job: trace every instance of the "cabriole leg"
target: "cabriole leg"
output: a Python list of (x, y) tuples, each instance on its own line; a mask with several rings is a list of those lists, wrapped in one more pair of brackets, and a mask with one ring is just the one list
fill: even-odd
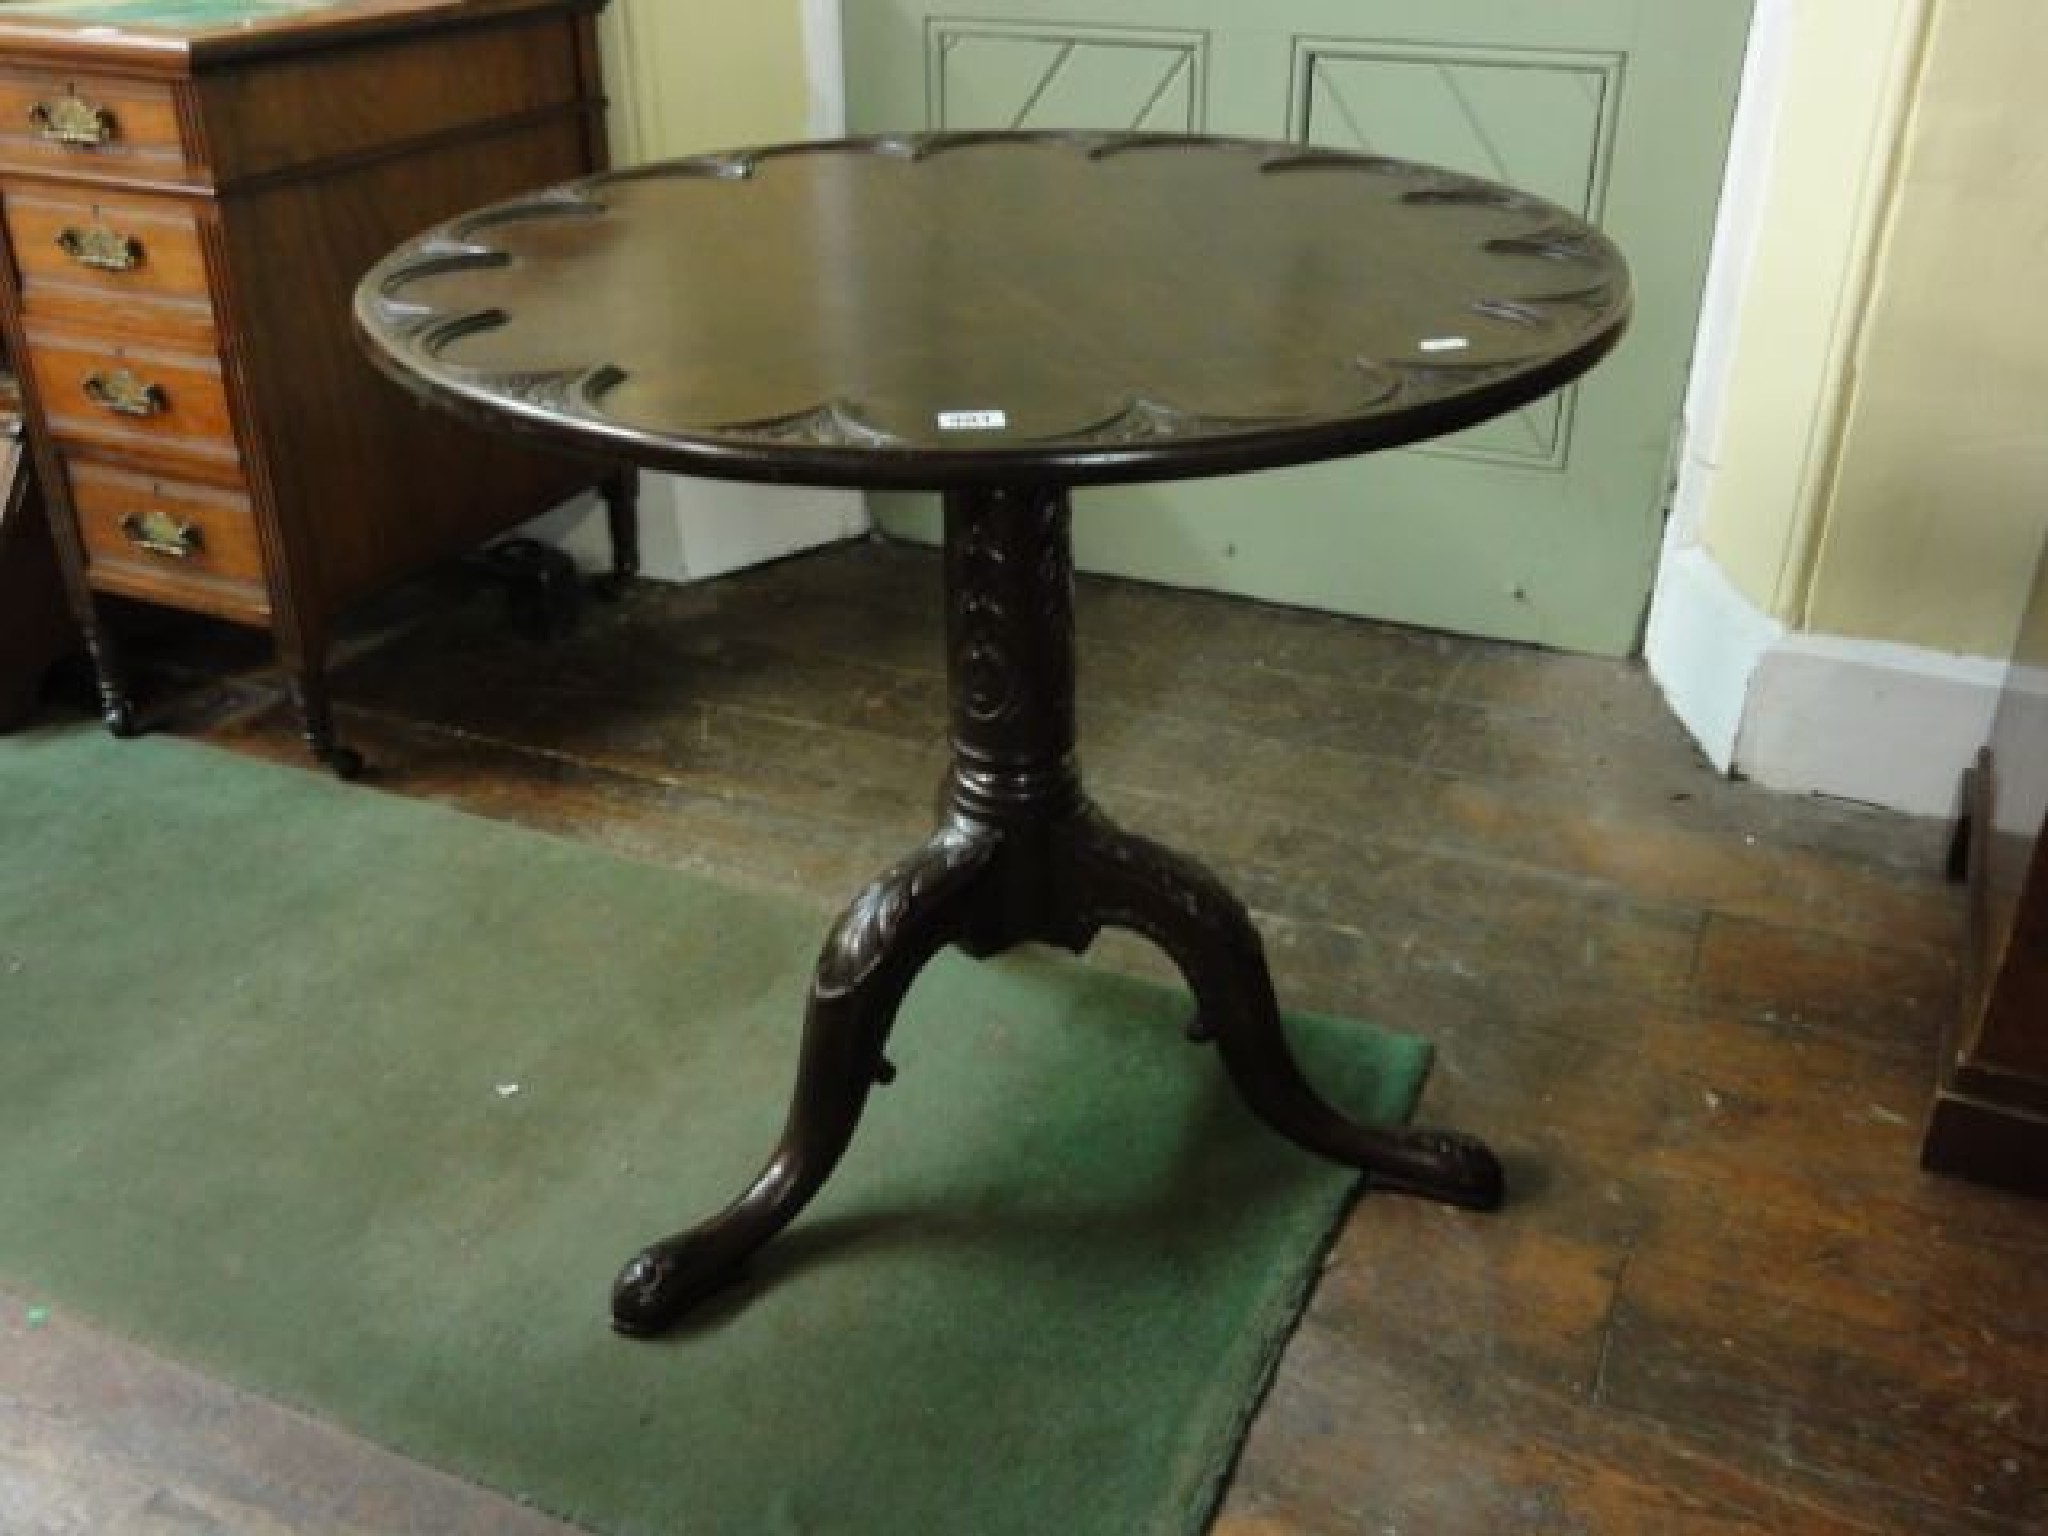
[(894, 1075), (883, 1053), (898, 1009), (916, 974), (965, 922), (997, 840), (985, 831), (956, 821), (943, 826), (924, 847), (873, 882), (842, 915), (827, 941), (813, 979), (793, 1100), (783, 1133), (766, 1166), (745, 1193), (705, 1223), (649, 1246), (626, 1265), (614, 1285), (611, 1314), (617, 1331), (638, 1337), (658, 1333), (733, 1279), (749, 1257), (791, 1222), (826, 1182), (850, 1143), (873, 1083)]
[(600, 493), (605, 503), (608, 533), (612, 556), (612, 570), (596, 582), (596, 590), (602, 598), (619, 596), (640, 572), (641, 564), (638, 517), (639, 479), (637, 470), (628, 464), (612, 470), (601, 484)]
[(1154, 941), (1171, 957), (1194, 993), (1201, 1034), (1216, 1043), (1231, 1079), (1251, 1109), (1276, 1130), (1313, 1152), (1365, 1171), (1374, 1187), (1415, 1194), (1475, 1210), (1499, 1207), (1504, 1191), (1502, 1168), (1490, 1150), (1469, 1135), (1414, 1127), (1375, 1128), (1352, 1121), (1322, 1099), (1303, 1074), (1284, 1033), (1261, 939), (1243, 905), (1202, 865), (1147, 839), (1123, 832), (1097, 814), (1078, 824), (1072, 852), (1075, 903), (1093, 925), (1126, 927)]

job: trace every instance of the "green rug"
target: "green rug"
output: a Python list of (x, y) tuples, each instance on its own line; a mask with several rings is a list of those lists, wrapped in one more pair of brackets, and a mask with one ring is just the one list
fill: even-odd
[[(604, 1533), (1156, 1533), (1199, 1530), (1355, 1181), (1266, 1133), (1240, 1109), (1213, 1055), (1180, 1039), (1184, 998), (1060, 958), (941, 959), (914, 988), (894, 1039), (901, 1080), (877, 1094), (837, 1178), (743, 1282), (678, 1335), (650, 1345), (612, 1336), (605, 1302), (614, 1271), (640, 1243), (711, 1212), (750, 1180), (780, 1129), (821, 916), (792, 903), (374, 791), (172, 740), (117, 743), (83, 727), (0, 739), (0, 1283)], [(1332, 1096), (1364, 1119), (1404, 1117), (1428, 1064), (1424, 1045), (1350, 1024), (1295, 1020), (1304, 1056)]]

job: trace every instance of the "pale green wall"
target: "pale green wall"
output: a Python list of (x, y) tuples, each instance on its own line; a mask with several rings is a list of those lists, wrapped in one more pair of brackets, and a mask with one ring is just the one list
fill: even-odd
[(2048, 517), (2048, 305), (2042, 301), (2042, 263), (2048, 259), (2048, 145), (2040, 121), (2041, 0), (1939, 0), (1856, 363), (1834, 479), (1803, 619), (1806, 628), (1976, 655), (2004, 655), (2012, 643)]

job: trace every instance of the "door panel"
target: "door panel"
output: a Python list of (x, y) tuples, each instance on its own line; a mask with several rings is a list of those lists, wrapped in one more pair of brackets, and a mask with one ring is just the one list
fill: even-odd
[[(1620, 92), (1621, 56), (1364, 44), (1339, 39), (1303, 39), (1297, 46), (1295, 136), (1309, 143), (1420, 159), (1534, 192), (1598, 222)], [(1576, 386), (1519, 412), (1418, 451), (1469, 455), (1546, 468), (1563, 468)]]
[[(1083, 567), (1435, 627), (1617, 655), (1636, 647), (1654, 573), (1691, 345), (1748, 19), (1748, 0), (1706, 6), (1688, 0), (1320, 0), (1099, 0), (1083, 26), (1056, 0), (948, 0), (942, 16), (923, 0), (845, 0), (849, 101), (856, 131), (930, 127), (1174, 128), (1325, 143), (1442, 164), (1533, 190), (1600, 222), (1628, 252), (1638, 292), (1636, 323), (1617, 353), (1580, 384), (1518, 414), (1434, 443), (1360, 459), (1228, 479), (1087, 491), (1077, 501), (1076, 554)], [(894, 533), (932, 537), (935, 509), (915, 498), (876, 498), (876, 514)], [(1201, 230), (1191, 229), (1189, 259), (1199, 259)]]
[(1197, 35), (1067, 26), (1055, 29), (946, 20), (932, 22), (927, 41), (929, 124), (954, 131), (1083, 127), (1120, 131), (1192, 132), (1202, 89), (1202, 39)]

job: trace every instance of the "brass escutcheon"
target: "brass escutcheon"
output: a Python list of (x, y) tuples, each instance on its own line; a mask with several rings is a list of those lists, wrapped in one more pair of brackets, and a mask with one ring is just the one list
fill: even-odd
[(82, 388), (87, 398), (117, 414), (134, 417), (152, 417), (168, 409), (168, 397), (160, 385), (142, 380), (125, 367), (105, 374), (95, 372), (86, 376)]
[(72, 92), (53, 101), (38, 101), (29, 108), (28, 117), (37, 134), (46, 141), (72, 146), (99, 147), (113, 140), (117, 132), (114, 116), (106, 109), (91, 103)]
[(97, 224), (82, 227), (69, 225), (57, 235), (56, 243), (72, 260), (85, 267), (114, 272), (131, 271), (141, 264), (144, 246), (136, 237)]
[(202, 549), (202, 532), (193, 524), (181, 522), (160, 510), (153, 509), (146, 512), (123, 514), (118, 523), (119, 531), (137, 548), (147, 553), (172, 559), (189, 559)]

